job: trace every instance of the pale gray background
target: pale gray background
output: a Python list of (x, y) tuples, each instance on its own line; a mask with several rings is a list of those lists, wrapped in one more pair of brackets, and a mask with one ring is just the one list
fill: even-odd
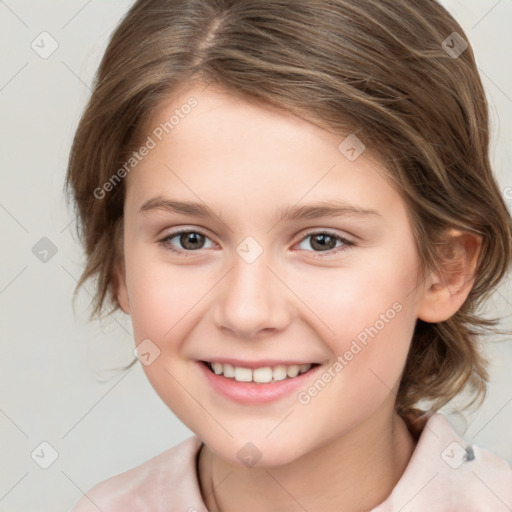
[[(3, 248), (0, 275), (1, 349), (0, 388), (0, 511), (69, 511), (82, 495), (96, 483), (136, 465), (192, 435), (165, 406), (147, 382), (139, 363), (127, 372), (115, 374), (108, 370), (131, 362), (133, 346), (129, 321), (120, 314), (102, 325), (85, 321), (89, 297), (84, 292), (77, 303), (77, 316), (73, 315), (71, 295), (83, 262), (81, 251), (72, 234), (73, 213), (67, 210), (62, 191), (66, 162), (73, 132), (90, 91), (89, 86), (112, 29), (131, 4), (130, 0), (75, 0), (61, 1), (0, 0), (0, 37), (2, 60), (0, 70), (0, 123), (1, 157), (0, 222)], [(512, 207), (512, 75), (510, 63), (512, 0), (447, 0), (443, 2), (462, 24), (474, 48), (491, 104), (493, 127), (492, 159), (507, 203)], [(489, 396), (478, 414), (469, 415), (465, 438), (492, 450), (512, 462), (512, 343), (510, 338), (503, 343), (486, 345), (493, 364)], [(489, 303), (489, 311), (506, 316), (503, 326), (511, 329), (512, 288), (509, 279)], [(48, 59), (42, 59), (31, 47), (31, 43), (42, 32), (47, 30), (60, 46)], [(42, 469), (30, 456), (43, 440), (51, 444), (60, 455), (48, 469)], [(31, 251), (42, 237), (48, 237), (59, 251), (44, 264)], [(459, 431), (464, 426), (457, 417), (448, 418)]]

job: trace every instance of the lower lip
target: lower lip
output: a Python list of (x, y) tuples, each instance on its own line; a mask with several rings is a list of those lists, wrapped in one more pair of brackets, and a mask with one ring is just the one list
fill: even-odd
[(292, 393), (305, 386), (314, 374), (321, 369), (321, 365), (317, 365), (306, 372), (293, 378), (287, 378), (280, 381), (268, 383), (239, 382), (214, 373), (208, 369), (204, 363), (197, 361), (200, 370), (214, 390), (236, 402), (246, 404), (261, 404), (271, 402), (279, 399)]

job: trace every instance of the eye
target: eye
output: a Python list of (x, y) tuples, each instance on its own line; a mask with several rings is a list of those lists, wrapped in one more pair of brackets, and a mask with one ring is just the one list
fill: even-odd
[[(182, 230), (169, 234), (158, 242), (166, 249), (178, 253), (186, 255), (186, 252), (192, 252), (196, 250), (204, 248), (205, 240), (209, 240), (207, 235), (197, 230)], [(173, 246), (172, 240), (177, 238), (182, 247), (180, 251)]]
[[(300, 244), (305, 243), (315, 250), (308, 252), (322, 252), (327, 254), (314, 254), (314, 257), (325, 257), (346, 250), (351, 247), (356, 245), (355, 242), (350, 241), (332, 232), (326, 231), (310, 232), (301, 240)], [(336, 247), (337, 242), (341, 243)], [(310, 242), (306, 242), (309, 238)], [(307, 250), (303, 247), (301, 248)]]
[[(325, 254), (314, 254), (313, 257), (322, 258), (345, 250), (357, 244), (340, 236), (335, 233), (327, 231), (311, 231), (300, 241), (299, 245), (305, 243), (310, 238), (309, 246), (314, 251), (309, 251), (304, 247), (299, 247), (303, 250), (315, 253), (327, 253)], [(205, 241), (210, 240), (206, 234), (198, 230), (180, 230), (167, 235), (158, 241), (165, 249), (184, 256), (188, 256), (186, 252), (192, 252), (205, 248)], [(177, 239), (182, 248), (176, 250), (174, 239)]]

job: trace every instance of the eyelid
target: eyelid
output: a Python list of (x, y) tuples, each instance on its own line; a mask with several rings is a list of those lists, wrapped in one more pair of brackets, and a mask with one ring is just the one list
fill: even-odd
[(326, 234), (342, 240), (348, 243), (355, 243), (355, 242), (350, 235), (346, 236), (338, 233), (333, 229), (329, 228), (308, 228), (301, 236), (300, 241), (304, 240), (304, 238), (313, 234)]
[(301, 237), (295, 245), (300, 243), (312, 235), (318, 235), (322, 234), (330, 236), (342, 242), (342, 246), (324, 251), (305, 251), (312, 254), (313, 258), (327, 258), (346, 251), (357, 245), (356, 242), (350, 239), (337, 233), (333, 229), (325, 228), (309, 228), (306, 232), (301, 235)]
[(158, 239), (157, 242), (164, 247), (164, 249), (183, 256), (193, 255), (194, 252), (199, 252), (200, 250), (195, 251), (179, 249), (175, 249), (168, 241), (170, 239), (185, 233), (196, 233), (201, 235), (215, 243), (207, 233), (201, 229), (197, 228), (186, 228), (181, 228), (171, 232)]

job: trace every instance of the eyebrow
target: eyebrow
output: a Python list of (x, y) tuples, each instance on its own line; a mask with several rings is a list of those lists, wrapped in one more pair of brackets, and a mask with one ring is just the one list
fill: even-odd
[[(287, 221), (292, 221), (304, 219), (313, 219), (326, 217), (347, 216), (381, 216), (381, 213), (373, 209), (359, 207), (339, 200), (332, 200), (330, 201), (322, 201), (302, 206), (293, 206), (287, 205), (278, 210), (276, 218), (276, 222)], [(191, 216), (204, 218), (211, 217), (222, 218), (205, 204), (194, 202), (171, 200), (158, 196), (144, 202), (138, 212), (147, 212), (159, 210), (175, 213), (179, 213)]]

